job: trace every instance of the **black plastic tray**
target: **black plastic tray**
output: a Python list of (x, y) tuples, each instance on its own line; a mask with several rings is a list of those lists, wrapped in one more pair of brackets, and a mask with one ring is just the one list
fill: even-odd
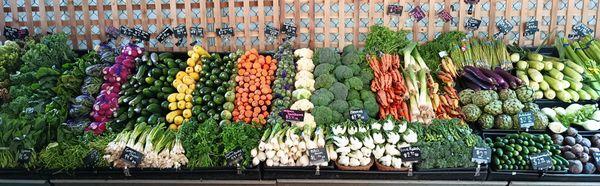
[(317, 175), (316, 166), (300, 167), (269, 167), (263, 165), (262, 172), (262, 179), (268, 180), (283, 179), (326, 179), (325, 175), (321, 174), (325, 171), (335, 170), (335, 167), (333, 165), (327, 166), (319, 166), (319, 175)]
[(190, 170), (188, 169), (145, 169), (133, 168), (129, 169), (130, 176), (125, 175), (124, 169), (111, 168), (99, 169), (81, 169), (70, 171), (47, 171), (46, 174), (53, 179), (149, 179), (153, 180), (164, 179), (205, 180), (257, 180), (261, 179), (261, 171), (258, 167), (254, 168), (249, 168), (241, 170), (241, 174), (238, 174), (238, 170), (236, 168), (224, 167), (216, 167), (214, 168), (206, 168)]
[(14, 168), (9, 169), (0, 169), (0, 179), (20, 179), (37, 180), (41, 180), (48, 179), (47, 175), (42, 173), (38, 170), (31, 170), (16, 168)]

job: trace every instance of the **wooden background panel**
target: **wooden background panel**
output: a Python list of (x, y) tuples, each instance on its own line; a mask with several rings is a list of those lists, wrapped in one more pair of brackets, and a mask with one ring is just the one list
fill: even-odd
[[(370, 26), (378, 24), (385, 25), (396, 30), (408, 30), (413, 32), (408, 37), (421, 43), (433, 39), (443, 32), (455, 30), (465, 31), (464, 24), (468, 18), (473, 17), (482, 20), (480, 28), (468, 35), (484, 37), (491, 36), (497, 33), (496, 23), (504, 18), (515, 26), (502, 39), (507, 42), (516, 42), (524, 46), (538, 46), (554, 31), (560, 36), (566, 36), (573, 33), (572, 26), (581, 23), (595, 30), (600, 29), (597, 19), (600, 14), (598, 0), (482, 0), (475, 6), (473, 15), (467, 15), (468, 5), (461, 0), (271, 0), (89, 0), (0, 0), (0, 25), (29, 29), (30, 33), (43, 34), (47, 32), (64, 32), (70, 35), (69, 43), (76, 49), (91, 49), (101, 41), (106, 39), (105, 30), (111, 26), (117, 28), (122, 25), (134, 28), (141, 28), (151, 33), (151, 41), (143, 43), (151, 51), (185, 51), (191, 48), (189, 44), (197, 38), (187, 35), (184, 47), (173, 46), (178, 40), (172, 37), (162, 44), (155, 39), (159, 32), (167, 26), (172, 28), (182, 24), (188, 29), (193, 26), (204, 28), (205, 33), (200, 44), (210, 51), (219, 52), (256, 48), (262, 51), (273, 51), (281, 41), (284, 35), (269, 41), (264, 32), (266, 25), (280, 28), (283, 23), (295, 24), (299, 31), (293, 42), (295, 47), (332, 47), (340, 49), (349, 44), (363, 46)], [(525, 22), (537, 19), (540, 31), (530, 36), (523, 36)], [(235, 36), (226, 41), (216, 35), (216, 28), (233, 27)], [(417, 6), (421, 7), (427, 17), (417, 23), (409, 14)], [(387, 6), (393, 4), (404, 6), (403, 15), (387, 15)], [(436, 15), (442, 10), (447, 10), (454, 17), (452, 21), (444, 22)], [(130, 42), (128, 38), (123, 38), (118, 41), (124, 43)], [(595, 32), (595, 37), (600, 37), (600, 32)], [(0, 40), (5, 40), (4, 36), (0, 36)]]

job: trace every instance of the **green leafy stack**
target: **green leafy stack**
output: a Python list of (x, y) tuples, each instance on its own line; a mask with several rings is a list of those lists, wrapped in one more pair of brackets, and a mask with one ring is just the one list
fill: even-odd
[(216, 120), (209, 118), (200, 124), (196, 121), (192, 120), (189, 122), (183, 124), (180, 131), (183, 146), (186, 151), (186, 156), (188, 160), (187, 168), (193, 169), (198, 168), (220, 166), (223, 158), (221, 155), (223, 150), (221, 140), (221, 129)]
[(8, 102), (10, 98), (9, 89), (10, 83), (9, 76), (17, 71), (21, 63), (20, 59), (20, 55), (22, 55), (23, 51), (17, 43), (12, 41), (6, 41), (4, 44), (0, 46), (0, 103)]

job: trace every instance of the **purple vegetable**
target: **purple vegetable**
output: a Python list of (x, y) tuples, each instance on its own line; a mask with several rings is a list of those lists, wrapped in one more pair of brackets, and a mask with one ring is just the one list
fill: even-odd
[(501, 89), (505, 89), (509, 88), (509, 84), (499, 75), (493, 71), (487, 69), (481, 68), (480, 71), (484, 74), (493, 79)]
[(480, 89), (489, 90), (495, 90), (495, 87), (487, 83), (486, 83), (475, 77), (474, 76), (474, 75), (467, 73), (466, 73), (462, 75), (466, 81), (465, 80), (465, 84), (470, 83), (471, 83), (475, 86), (479, 87)]
[(481, 72), (478, 68), (471, 66), (465, 66), (464, 69), (465, 74), (471, 74), (473, 78), (477, 78), (478, 79), (482, 81), (480, 82), (484, 82), (491, 85), (495, 85), (496, 83), (493, 79), (487, 76)]
[(517, 88), (522, 84), (522, 80), (512, 75), (506, 71), (499, 67), (496, 67), (494, 71), (495, 73), (499, 75), (509, 84), (512, 89)]

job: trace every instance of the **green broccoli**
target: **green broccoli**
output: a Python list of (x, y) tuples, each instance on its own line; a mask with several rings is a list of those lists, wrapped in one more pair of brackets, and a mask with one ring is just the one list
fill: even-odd
[(315, 80), (315, 86), (314, 84), (315, 89), (324, 88), (329, 88), (333, 85), (332, 84), (336, 82), (336, 80), (334, 76), (330, 74), (325, 74), (318, 76)]
[(356, 64), (360, 63), (360, 58), (359, 54), (355, 52), (356, 53), (349, 53), (342, 56), (342, 64), (347, 65)]
[(371, 84), (371, 80), (375, 79), (374, 78), (373, 70), (370, 68), (364, 68), (361, 70), (360, 77), (364, 84), (365, 85), (369, 87)]
[(366, 101), (364, 102), (368, 101), (371, 101), (376, 102), (375, 94), (369, 90), (365, 90), (367, 89), (360, 91), (361, 95), (361, 100)]
[(315, 106), (326, 106), (333, 101), (334, 97), (333, 93), (332, 93), (328, 90), (324, 88), (323, 88), (316, 90), (312, 95), (310, 99), (310, 100), (314, 105)]
[(345, 113), (349, 111), (349, 103), (344, 100), (335, 100), (328, 106), (334, 111), (336, 111), (340, 113)]
[(374, 100), (366, 100), (362, 103), (364, 104), (364, 108), (369, 116), (373, 118), (377, 117), (379, 111), (379, 107), (378, 103)]
[(356, 77), (353, 77), (348, 79), (344, 82), (346, 86), (350, 89), (357, 90), (362, 90), (363, 88), (363, 83), (360, 78)]
[(348, 103), (350, 107), (350, 110), (354, 110), (363, 109), (363, 102), (361, 100), (357, 99), (350, 99), (350, 101)]
[(361, 65), (355, 64), (351, 64), (347, 66), (350, 67), (352, 69), (354, 77), (355, 76), (361, 76), (362, 70), (360, 66)]
[(348, 94), (347, 100), (351, 100), (355, 99), (359, 100), (361, 99), (360, 94), (360, 92), (356, 90), (350, 90)]
[(350, 78), (354, 75), (352, 70), (350, 67), (343, 65), (339, 65), (341, 66), (337, 66), (334, 71), (335, 76), (338, 81), (342, 81), (348, 78)]
[(344, 84), (337, 82), (335, 82), (329, 89), (330, 92), (332, 92), (336, 100), (344, 100), (344, 102), (347, 98), (349, 89)]
[(332, 122), (337, 123), (339, 123), (345, 121), (347, 117), (343, 114), (336, 111), (332, 111)]
[(314, 77), (318, 77), (324, 74), (327, 74), (332, 72), (335, 67), (334, 65), (328, 63), (324, 63), (316, 66), (313, 73)]
[(358, 49), (353, 45), (348, 45), (344, 47), (342, 51), (343, 53), (343, 55), (347, 55), (353, 53), (358, 53)]
[(332, 123), (333, 113), (333, 112), (329, 107), (325, 106), (317, 106), (315, 107), (314, 107), (312, 112), (316, 123), (320, 125), (327, 125)]
[(340, 55), (332, 48), (317, 48), (315, 50), (313, 62), (316, 65), (320, 64), (327, 63), (334, 65), (339, 65), (340, 63)]

